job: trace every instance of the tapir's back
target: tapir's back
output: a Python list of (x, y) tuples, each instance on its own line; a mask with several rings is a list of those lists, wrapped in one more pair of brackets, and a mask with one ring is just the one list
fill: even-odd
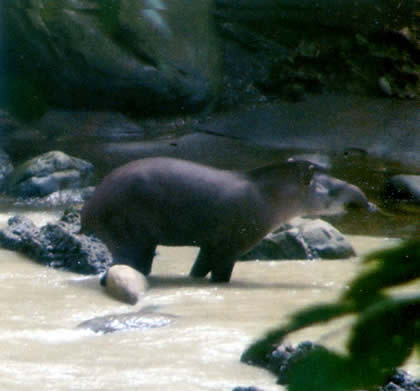
[(252, 199), (253, 185), (242, 175), (181, 160), (166, 158), (148, 158), (130, 163), (115, 170), (105, 178), (95, 191), (92, 197), (86, 204), (82, 213), (82, 226), (94, 227), (109, 220), (111, 224), (135, 224), (138, 231), (148, 231), (151, 236), (159, 238), (160, 244), (192, 244), (210, 236), (217, 236), (219, 231), (226, 232), (229, 228), (225, 225), (234, 224), (253, 213), (247, 207), (245, 198)]

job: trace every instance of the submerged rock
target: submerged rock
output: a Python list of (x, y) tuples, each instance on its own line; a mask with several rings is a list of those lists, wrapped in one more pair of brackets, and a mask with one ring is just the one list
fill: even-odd
[(11, 174), (8, 181), (7, 190), (9, 194), (22, 198), (35, 197), (42, 197), (60, 190), (80, 188), (87, 184), (93, 171), (93, 165), (88, 162), (68, 155), (59, 151), (52, 151), (36, 157), (15, 168)]
[(256, 247), (246, 254), (241, 257), (241, 260), (271, 260), (310, 259), (345, 259), (354, 256), (355, 252), (351, 244), (341, 233), (328, 223), (319, 219), (314, 220), (304, 219), (296, 219), (296, 224), (286, 224), (279, 230), (266, 236)]
[(80, 323), (77, 328), (88, 329), (96, 333), (104, 334), (119, 331), (125, 331), (138, 329), (143, 330), (154, 328), (158, 328), (167, 326), (175, 320), (175, 316), (173, 315), (155, 312), (153, 307), (146, 307), (136, 312), (121, 314), (116, 314), (98, 317)]
[(92, 236), (88, 236), (83, 234), (79, 234), (80, 228), (80, 217), (76, 211), (69, 211), (58, 221), (54, 223), (49, 223), (39, 228), (27, 217), (16, 216), (9, 219), (8, 226), (0, 231), (0, 244), (3, 248), (19, 252), (39, 262), (49, 266), (83, 274), (97, 274), (105, 271), (112, 261), (111, 255), (104, 244)]
[(134, 305), (144, 293), (148, 287), (147, 279), (141, 273), (129, 266), (125, 265), (115, 265), (110, 267), (105, 276), (104, 283), (107, 291), (109, 295), (123, 302)]

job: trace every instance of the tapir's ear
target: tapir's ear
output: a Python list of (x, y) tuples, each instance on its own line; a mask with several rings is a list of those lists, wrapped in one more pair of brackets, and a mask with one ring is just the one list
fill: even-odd
[(317, 164), (307, 160), (297, 160), (293, 158), (291, 158), (287, 161), (292, 164), (296, 167), (297, 174), (301, 176), (302, 181), (305, 186), (309, 186), (313, 178), (314, 173), (317, 172), (324, 171), (325, 169)]
[(306, 166), (306, 170), (304, 166), (303, 173), (303, 182), (305, 186), (309, 186), (311, 184), (313, 177), (314, 174), (316, 170), (316, 168), (313, 164), (309, 163)]

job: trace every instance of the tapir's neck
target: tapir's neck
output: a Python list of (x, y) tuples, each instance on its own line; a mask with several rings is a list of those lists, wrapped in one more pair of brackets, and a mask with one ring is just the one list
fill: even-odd
[(285, 222), (291, 218), (301, 215), (305, 213), (308, 187), (312, 176), (311, 170), (301, 164), (288, 163), (260, 168), (250, 171), (248, 175), (257, 187), (260, 193), (267, 205), (271, 210), (273, 222), (273, 225), (278, 225)]

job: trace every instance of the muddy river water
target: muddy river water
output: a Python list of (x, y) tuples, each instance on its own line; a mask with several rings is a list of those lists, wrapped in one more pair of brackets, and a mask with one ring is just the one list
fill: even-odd
[[(239, 360), (241, 353), (251, 341), (286, 318), (291, 311), (314, 302), (332, 299), (341, 292), (360, 267), (359, 256), (345, 261), (327, 261), (249, 262), (236, 264), (231, 284), (223, 285), (191, 281), (187, 275), (197, 250), (193, 248), (169, 248), (159, 247), (150, 282), (150, 288), (136, 307), (122, 304), (107, 296), (98, 283), (98, 277), (88, 277), (44, 267), (13, 252), (0, 249), (0, 391), (52, 390), (57, 391), (82, 390), (95, 391), (168, 390), (181, 389), (185, 391), (212, 390), (231, 390), (236, 386), (257, 386), (267, 391), (282, 389), (275, 382), (275, 378), (264, 370), (241, 364)], [(96, 316), (129, 312), (149, 305), (158, 306), (158, 311), (174, 315), (174, 321), (163, 328), (126, 331), (103, 335), (75, 328), (79, 323)], [(360, 256), (371, 249), (392, 245), (396, 239), (350, 236)], [(296, 341), (310, 338), (340, 348), (344, 334), (330, 333), (325, 339), (326, 329), (313, 329), (294, 337)], [(27, 215), (40, 225), (56, 217), (52, 213), (35, 212)], [(420, 375), (420, 365), (413, 360), (409, 365), (410, 372)], [(4, 226), (10, 213), (2, 213), (0, 217), (0, 227)]]

